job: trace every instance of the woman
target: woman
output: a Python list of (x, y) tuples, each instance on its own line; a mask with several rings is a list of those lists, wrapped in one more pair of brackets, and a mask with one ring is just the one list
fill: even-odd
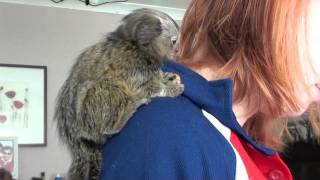
[(125, 128), (103, 146), (103, 163), (101, 179), (113, 180), (118, 179), (141, 180), (145, 179), (156, 180), (187, 180), (276, 179), (293, 179), (287, 167), (279, 157), (276, 151), (282, 147), (278, 136), (273, 136), (274, 132), (284, 130), (276, 119), (299, 115), (306, 110), (311, 103), (320, 100), (320, 63), (319, 59), (320, 43), (319, 34), (320, 30), (319, 19), (320, 6), (318, 0), (252, 0), (248, 1), (238, 0), (193, 0), (186, 13), (182, 24), (180, 46), (178, 54), (178, 63), (166, 62), (164, 70), (179, 74), (185, 87), (184, 95), (174, 98), (156, 98), (149, 104), (140, 108), (129, 121)]
[(10, 172), (3, 168), (0, 168), (0, 180), (12, 180), (12, 176)]

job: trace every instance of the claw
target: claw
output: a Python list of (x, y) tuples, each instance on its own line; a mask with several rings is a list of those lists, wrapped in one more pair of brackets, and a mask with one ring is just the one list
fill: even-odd
[(177, 74), (175, 74), (175, 79), (177, 83), (177, 84), (181, 84), (181, 79), (179, 75)]

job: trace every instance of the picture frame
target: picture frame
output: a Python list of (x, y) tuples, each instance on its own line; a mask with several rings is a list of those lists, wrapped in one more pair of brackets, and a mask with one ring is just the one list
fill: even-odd
[(5, 136), (17, 136), (19, 146), (46, 146), (47, 142), (47, 119), (47, 67), (45, 66), (24, 65), (12, 64), (0, 64), (0, 137)]
[(4, 168), (5, 169), (11, 173), (13, 178), (16, 179), (18, 179), (18, 148), (17, 137), (0, 137), (0, 168)]

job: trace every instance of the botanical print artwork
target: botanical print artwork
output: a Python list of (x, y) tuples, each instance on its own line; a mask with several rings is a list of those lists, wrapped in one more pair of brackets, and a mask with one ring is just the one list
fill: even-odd
[(0, 64), (0, 137), (16, 137), (17, 144), (25, 146), (33, 145), (40, 146), (46, 146), (46, 79), (47, 71), (46, 66), (20, 65), (10, 64)]
[(0, 127), (24, 128), (28, 128), (29, 126), (29, 108), (28, 108), (30, 101), (28, 96), (29, 92), (29, 87), (28, 89), (27, 83), (20, 82), (14, 83), (10, 83), (0, 82)]

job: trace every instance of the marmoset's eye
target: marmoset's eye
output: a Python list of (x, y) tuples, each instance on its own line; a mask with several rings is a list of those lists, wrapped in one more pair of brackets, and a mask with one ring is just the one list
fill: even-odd
[(175, 45), (177, 41), (177, 37), (176, 36), (172, 36), (174, 37), (171, 37), (171, 41), (173, 45)]

